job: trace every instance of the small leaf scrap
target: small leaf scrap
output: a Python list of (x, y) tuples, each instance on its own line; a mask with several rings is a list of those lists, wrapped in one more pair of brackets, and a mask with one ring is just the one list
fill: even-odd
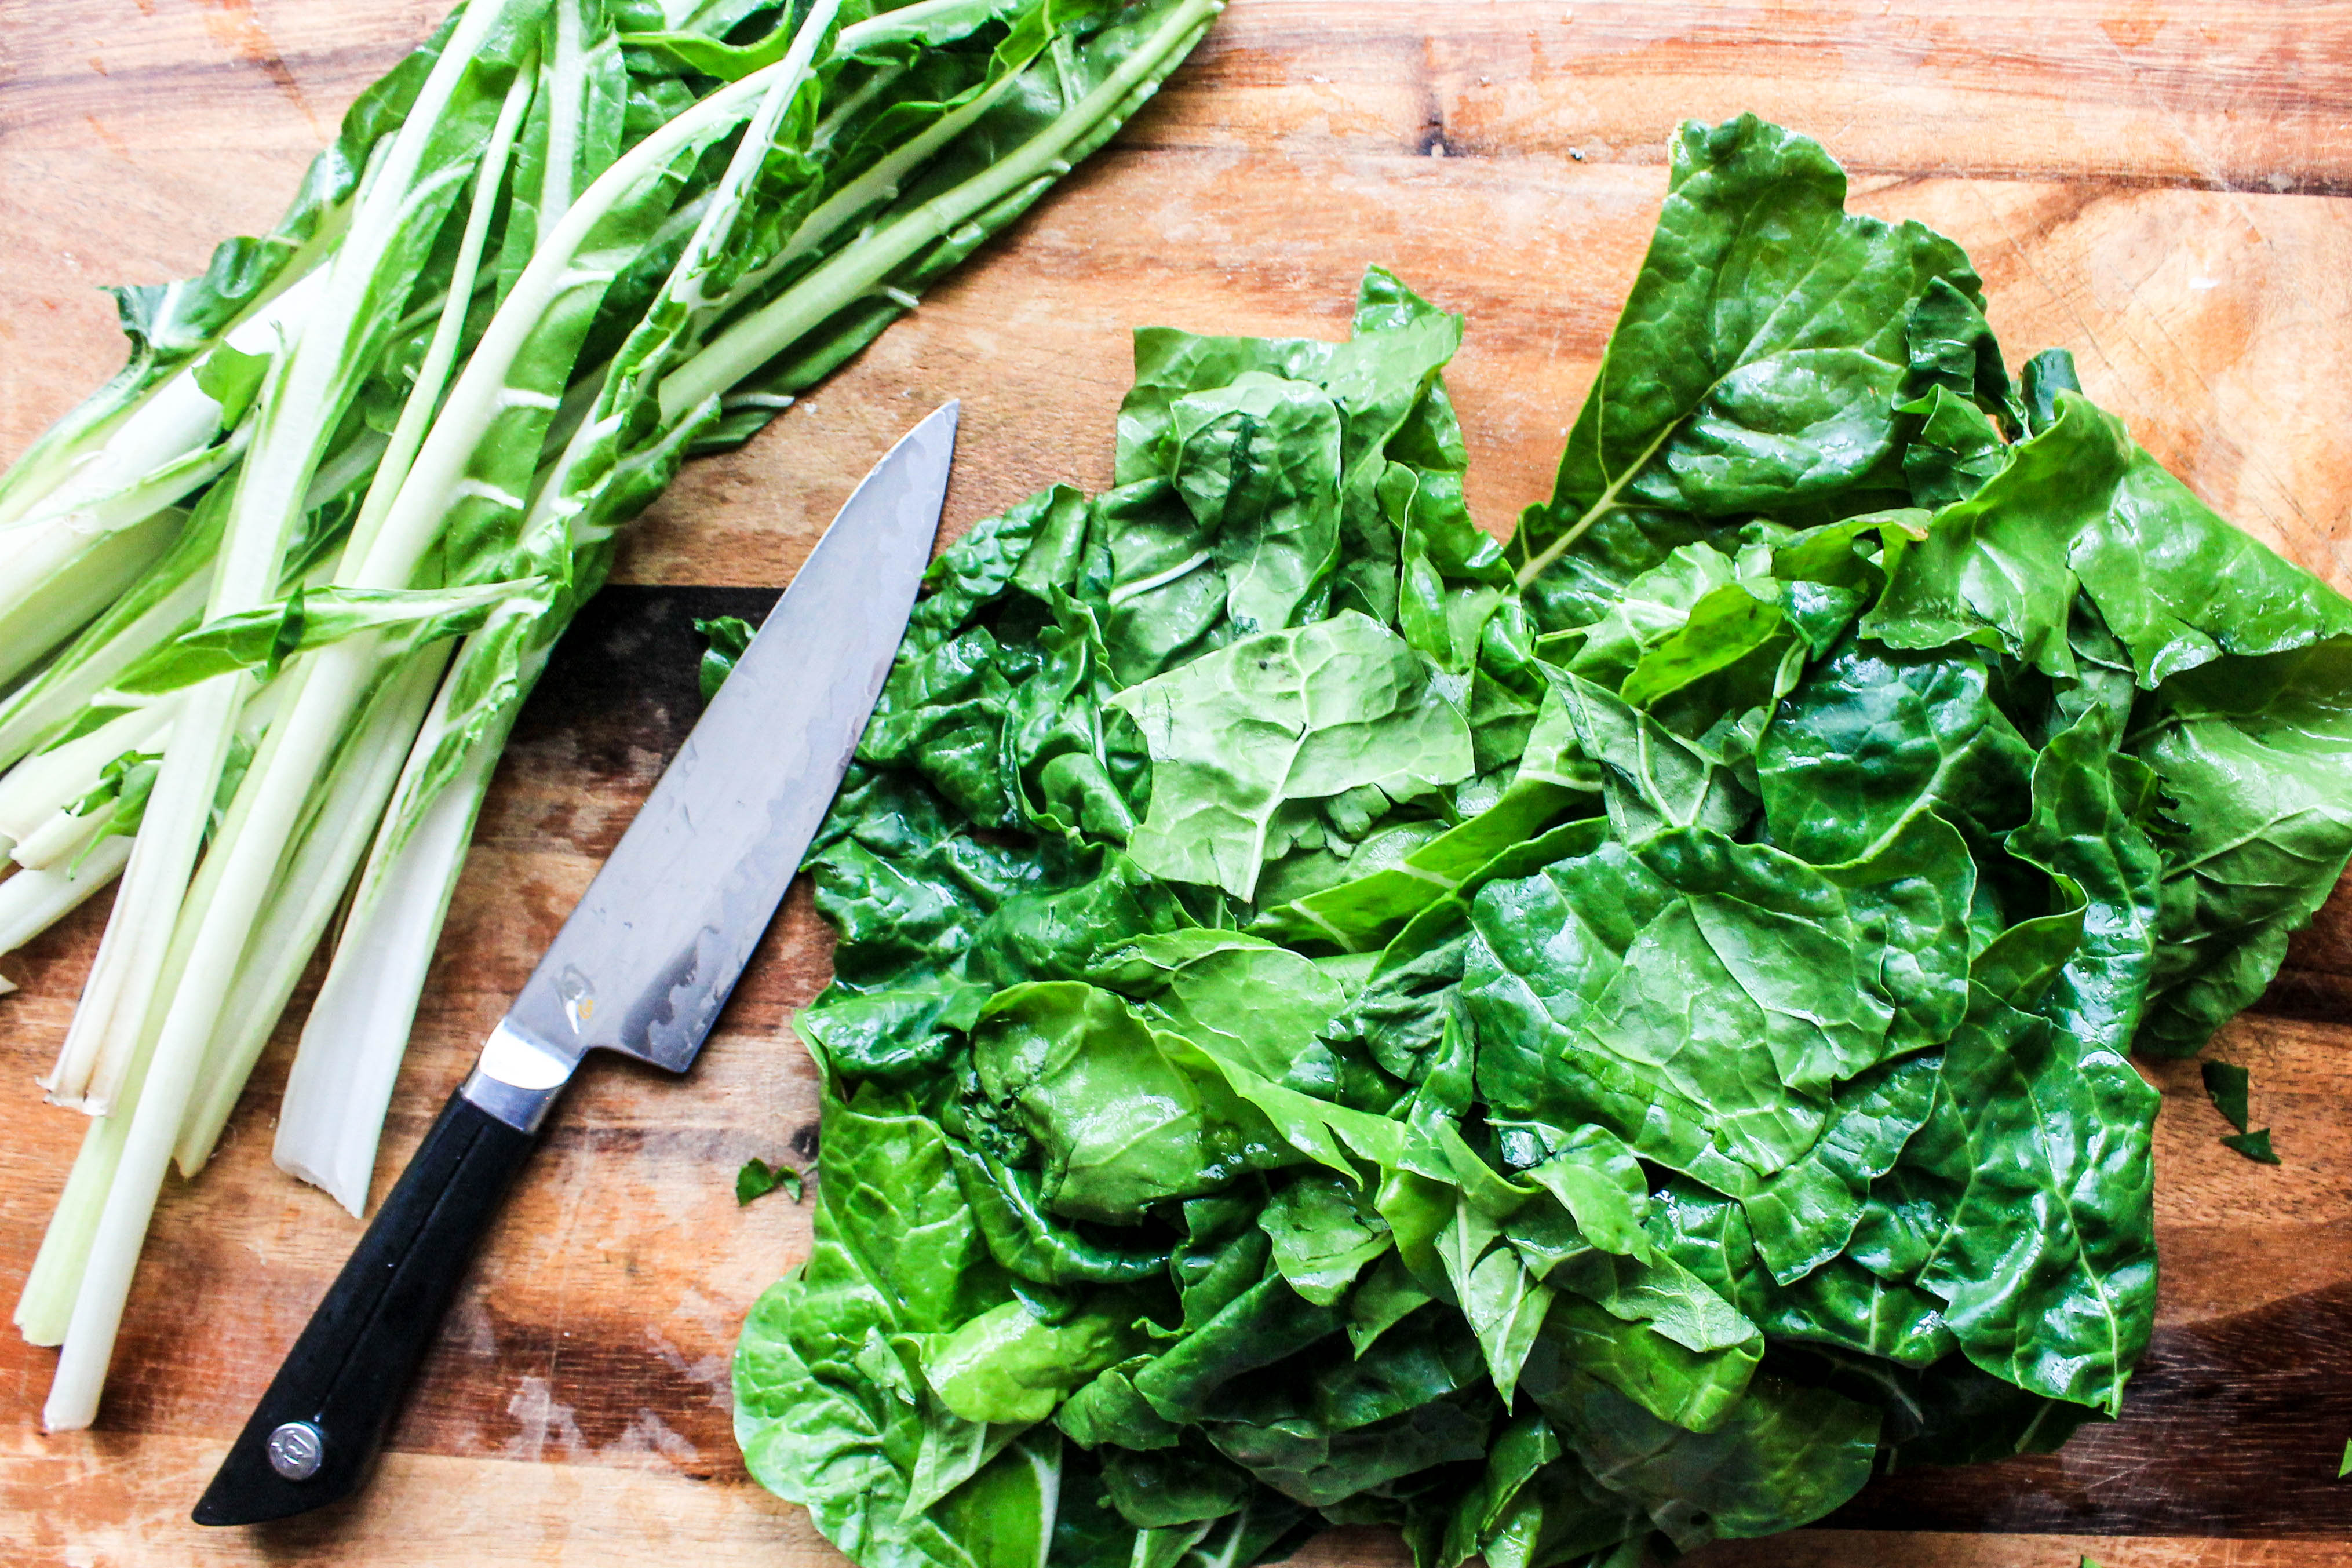
[(772, 1165), (755, 1156), (746, 1162), (737, 1174), (735, 1188), (739, 1207), (781, 1187), (796, 1205), (803, 1197), (803, 1181), (799, 1170), (780, 1163)]
[(708, 640), (698, 668), (698, 685), (701, 700), (707, 705), (714, 697), (747, 648), (756, 630), (748, 621), (733, 616), (695, 619), (694, 630)]
[(2225, 1146), (2255, 1162), (2274, 1165), (2283, 1163), (2272, 1148), (2270, 1129), (2264, 1128), (2247, 1133), (2224, 1136), (2219, 1141)]
[(2249, 1071), (2242, 1066), (2216, 1060), (2207, 1060), (2200, 1065), (2203, 1084), (2213, 1104), (2242, 1135), (2249, 1131)]
[(2224, 1145), (2253, 1161), (2274, 1165), (2282, 1163), (2272, 1149), (2269, 1128), (2249, 1131), (2249, 1073), (2245, 1067), (2210, 1059), (2200, 1065), (2204, 1086), (2215, 1107), (2238, 1131), (2220, 1140)]

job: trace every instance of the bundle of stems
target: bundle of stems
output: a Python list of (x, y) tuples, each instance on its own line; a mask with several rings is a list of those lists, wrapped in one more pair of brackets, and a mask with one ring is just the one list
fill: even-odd
[(360, 100), (271, 235), (224, 244), (201, 279), (119, 291), (130, 363), (0, 477), (0, 953), (23, 943), (119, 875), (122, 885), (47, 1091), (91, 1120), (16, 1313), (28, 1340), (63, 1347), (44, 1419), (52, 1431), (91, 1422), (144, 1237), (170, 1163), (192, 1177), (207, 1160), (310, 954), (331, 934), (332, 958), (291, 1068), (276, 1138), (277, 1163), (360, 1213), (418, 995), (498, 753), (558, 637), (608, 572), (616, 533), (693, 455), (737, 446), (865, 344), (1119, 126), (1199, 39), (1223, 0), (472, 0)]

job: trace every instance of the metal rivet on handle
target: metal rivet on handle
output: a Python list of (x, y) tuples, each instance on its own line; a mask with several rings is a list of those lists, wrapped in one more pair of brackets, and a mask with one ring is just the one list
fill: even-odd
[(298, 1481), (309, 1479), (319, 1469), (323, 1458), (323, 1435), (312, 1423), (292, 1420), (278, 1426), (270, 1433), (266, 1446), (271, 1469), (283, 1479)]

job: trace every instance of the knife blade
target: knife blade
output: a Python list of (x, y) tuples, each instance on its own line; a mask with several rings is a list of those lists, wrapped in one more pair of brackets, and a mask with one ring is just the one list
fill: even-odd
[(903, 634), (943, 504), (959, 412), (950, 401), (906, 435), (861, 482), (755, 636), (489, 1038), (309, 1322), (193, 1512), (200, 1525), (254, 1523), (310, 1510), (358, 1490), (439, 1320), (554, 1102), (586, 1053), (608, 1050), (678, 1072), (689, 1067), (795, 873), (859, 742)]

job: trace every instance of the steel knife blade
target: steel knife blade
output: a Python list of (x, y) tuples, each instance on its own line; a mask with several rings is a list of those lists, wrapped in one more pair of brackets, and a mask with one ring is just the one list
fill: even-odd
[(909, 433), (869, 472), (770, 615), (492, 1035), (467, 1094), (526, 1131), (534, 1124), (529, 1098), (564, 1081), (585, 1052), (606, 1048), (676, 1071), (690, 1064), (814, 835), (879, 694), (910, 610), (943, 502), (959, 405), (949, 403)]
[(904, 632), (944, 502), (959, 411), (950, 401), (909, 432), (866, 475), (772, 609), (497, 1027), (299, 1339), (193, 1513), (198, 1524), (252, 1523), (310, 1510), (357, 1490), (464, 1271), (553, 1103), (588, 1051), (609, 1050), (679, 1072), (690, 1065), (790, 884), (859, 742)]

